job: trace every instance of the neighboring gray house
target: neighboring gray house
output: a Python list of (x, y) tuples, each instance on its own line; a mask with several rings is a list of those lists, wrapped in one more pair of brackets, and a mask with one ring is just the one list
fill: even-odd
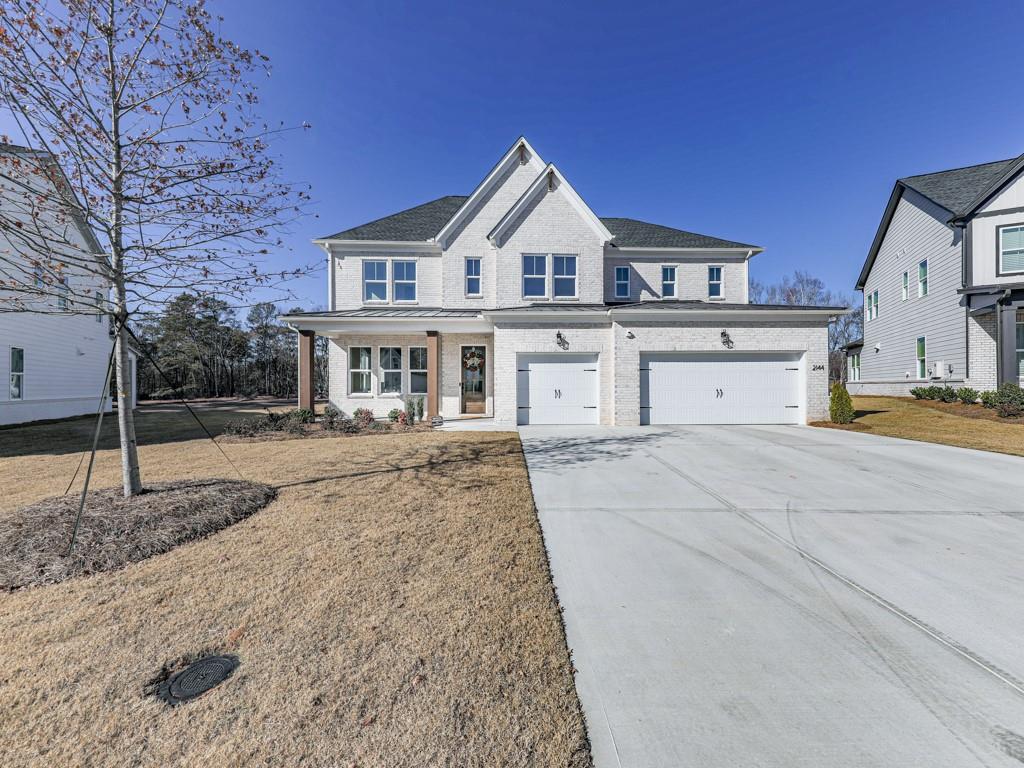
[(851, 393), (906, 395), (911, 387), (934, 383), (993, 390), (1001, 382), (1019, 382), (1024, 375), (1024, 157), (899, 179), (896, 183), (856, 285), (864, 294), (864, 340), (847, 347), (847, 372)]
[(331, 403), (347, 413), (364, 406), (381, 416), (415, 398), (424, 398), (426, 415), (449, 419), (485, 416), (507, 424), (801, 423), (827, 417), (828, 318), (843, 308), (758, 305), (748, 303), (748, 261), (761, 248), (631, 219), (597, 217), (554, 165), (544, 162), (525, 139), (517, 140), (469, 196), (449, 196), (316, 240), (328, 255), (329, 310), (321, 313), (294, 313), (283, 318), (300, 334), (300, 405), (312, 406), (312, 352), (315, 333), (329, 337)]

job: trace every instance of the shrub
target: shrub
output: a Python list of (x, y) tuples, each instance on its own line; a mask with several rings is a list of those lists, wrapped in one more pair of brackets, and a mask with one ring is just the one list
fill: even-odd
[(294, 422), (301, 424), (309, 424), (313, 423), (315, 419), (315, 415), (313, 411), (309, 409), (299, 408), (288, 413), (288, 418)]
[(953, 388), (949, 386), (940, 387), (937, 399), (947, 403), (953, 403), (958, 400), (957, 391)]
[(850, 396), (845, 386), (841, 383), (837, 383), (832, 387), (830, 399), (830, 416), (833, 423), (842, 424), (849, 424), (854, 420), (855, 413)]
[(408, 406), (405, 412), (409, 426), (413, 426), (416, 422), (417, 418), (415, 410), (415, 406)]
[(978, 391), (969, 387), (962, 387), (956, 390), (956, 396), (963, 404), (973, 404), (977, 402), (980, 396)]
[(1009, 418), (1018, 417), (1024, 414), (1024, 407), (1014, 402), (999, 402), (996, 408), (996, 411), (999, 416), (1005, 418)]
[(359, 433), (361, 429), (360, 425), (352, 419), (344, 418), (340, 418), (336, 423), (334, 428), (339, 432), (347, 434), (352, 434)]
[(344, 414), (333, 406), (329, 405), (325, 407), (322, 417), (322, 424), (324, 429), (328, 430), (332, 430), (336, 429), (340, 420), (344, 419)]
[(997, 405), (997, 393), (991, 390), (982, 392), (980, 396), (981, 404), (987, 408), (994, 409)]
[(910, 394), (916, 399), (926, 399), (925, 394), (925, 387), (914, 387), (909, 390)]
[(416, 419), (422, 421), (424, 413), (424, 398), (420, 397), (421, 398), (417, 398), (415, 405)]
[(393, 423), (399, 421), (401, 411), (397, 408), (394, 408), (389, 411), (388, 416), (388, 420)]
[(372, 431), (390, 431), (390, 424), (382, 422), (372, 421), (365, 427)]
[(257, 416), (233, 420), (226, 423), (223, 428), (223, 434), (245, 437), (251, 437), (269, 431), (275, 431), (276, 427), (275, 423), (266, 417), (262, 416)]
[(353, 420), (361, 427), (367, 427), (375, 422), (375, 418), (371, 409), (363, 408), (358, 408), (353, 411)]
[(410, 422), (409, 415), (407, 411), (400, 411), (397, 415), (395, 420), (399, 425), (404, 426), (409, 426)]

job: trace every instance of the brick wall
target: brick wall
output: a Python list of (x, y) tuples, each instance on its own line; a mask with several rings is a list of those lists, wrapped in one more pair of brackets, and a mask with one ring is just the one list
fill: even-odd
[(997, 374), (996, 312), (991, 312), (983, 315), (968, 317), (967, 326), (969, 369), (968, 386), (984, 391), (996, 388)]

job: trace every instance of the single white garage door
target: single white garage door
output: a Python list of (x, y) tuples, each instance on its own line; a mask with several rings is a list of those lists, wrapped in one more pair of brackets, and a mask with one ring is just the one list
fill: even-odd
[(517, 359), (517, 424), (597, 424), (599, 419), (598, 408), (598, 356), (594, 354), (520, 354)]
[(801, 423), (800, 353), (643, 353), (640, 362), (641, 424), (782, 424)]

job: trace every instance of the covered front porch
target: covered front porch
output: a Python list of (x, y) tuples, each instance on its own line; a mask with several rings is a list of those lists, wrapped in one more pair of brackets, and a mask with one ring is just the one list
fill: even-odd
[(348, 415), (360, 407), (371, 410), (377, 418), (384, 418), (393, 410), (416, 410), (429, 420), (439, 416), (446, 420), (492, 417), (494, 413), (493, 336), (490, 324), (472, 310), (366, 309), (335, 312), (290, 314), (284, 319), (299, 335), (299, 407), (313, 409), (312, 372), (316, 335), (328, 338), (329, 402)]

